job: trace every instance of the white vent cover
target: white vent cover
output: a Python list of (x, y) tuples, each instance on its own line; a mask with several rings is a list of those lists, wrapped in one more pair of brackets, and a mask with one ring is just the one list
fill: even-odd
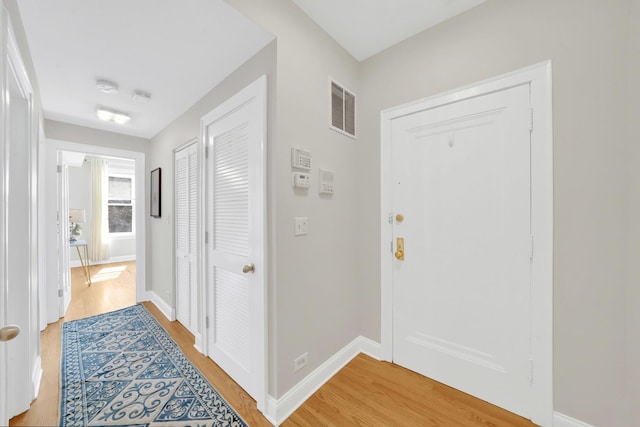
[(355, 138), (355, 95), (336, 82), (332, 81), (330, 83), (331, 107), (330, 128), (344, 134)]

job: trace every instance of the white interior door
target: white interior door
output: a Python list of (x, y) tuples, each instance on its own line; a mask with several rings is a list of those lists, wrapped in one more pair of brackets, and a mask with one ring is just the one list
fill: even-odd
[(262, 77), (203, 118), (203, 135), (207, 156), (207, 271), (206, 285), (209, 301), (207, 313), (209, 328), (208, 355), (257, 401), (259, 410), (264, 403), (265, 347), (265, 290), (266, 264), (264, 259), (265, 195), (265, 146), (266, 78)]
[(531, 114), (528, 84), (514, 88), (433, 108), (392, 120), (393, 233), (395, 254), (393, 269), (393, 361), (415, 371), (526, 417), (531, 415), (531, 317), (530, 122)]
[[(7, 419), (26, 410), (35, 396), (39, 380), (39, 335), (37, 305), (37, 253), (35, 216), (37, 194), (35, 185), (37, 174), (35, 167), (35, 139), (32, 134), (33, 122), (32, 90), (12, 33), (7, 12), (1, 8), (0, 42), (0, 84), (2, 88), (0, 150), (0, 230), (0, 294), (0, 381), (0, 425), (8, 425)], [(16, 336), (17, 329), (10, 326), (17, 325), (22, 332)]]
[(198, 185), (198, 146), (195, 142), (175, 153), (175, 178), (176, 264), (176, 317), (183, 325), (195, 335), (198, 335), (197, 316), (197, 303), (198, 299), (197, 292), (197, 266), (198, 246), (197, 235), (198, 201), (199, 190)]

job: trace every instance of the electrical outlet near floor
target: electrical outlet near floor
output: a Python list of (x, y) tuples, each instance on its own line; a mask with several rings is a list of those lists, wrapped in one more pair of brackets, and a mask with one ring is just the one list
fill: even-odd
[(306, 365), (308, 361), (308, 353), (305, 353), (300, 356), (294, 360), (294, 372), (298, 371)]

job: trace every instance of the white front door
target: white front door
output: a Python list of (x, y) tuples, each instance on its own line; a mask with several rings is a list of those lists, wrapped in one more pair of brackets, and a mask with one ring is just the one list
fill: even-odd
[(190, 331), (197, 337), (198, 333), (197, 322), (197, 246), (198, 190), (198, 144), (195, 142), (175, 153), (175, 210), (176, 278), (176, 318)]
[(205, 324), (209, 325), (208, 336), (208, 355), (257, 401), (259, 410), (264, 403), (264, 388), (266, 340), (265, 299), (266, 268), (265, 255), (266, 121), (266, 77), (262, 77), (201, 119), (206, 153), (206, 195), (207, 271), (206, 286), (208, 301)]
[(394, 264), (393, 269), (393, 362), (526, 417), (531, 416), (531, 308), (530, 125), (531, 114), (528, 84), (433, 108), (391, 120)]

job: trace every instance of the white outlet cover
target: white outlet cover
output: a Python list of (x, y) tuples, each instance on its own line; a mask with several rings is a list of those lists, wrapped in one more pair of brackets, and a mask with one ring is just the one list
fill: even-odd
[(300, 356), (294, 360), (294, 372), (295, 372), (307, 365), (308, 359), (308, 353), (304, 353), (304, 354)]

